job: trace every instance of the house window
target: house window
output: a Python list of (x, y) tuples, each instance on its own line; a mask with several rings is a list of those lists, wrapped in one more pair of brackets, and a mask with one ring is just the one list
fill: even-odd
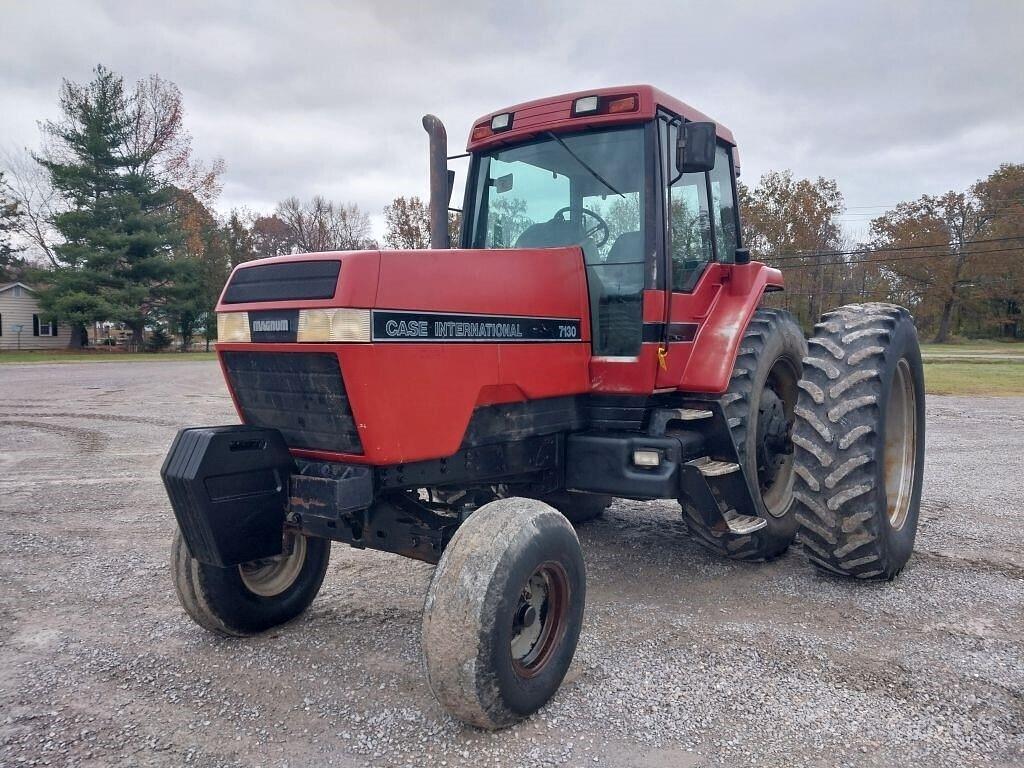
[(33, 328), (35, 336), (42, 336), (49, 337), (57, 335), (57, 324), (54, 322), (42, 322), (38, 314), (33, 314)]
[(19, 284), (12, 287), (12, 294), (13, 298), (18, 298), (22, 297), (22, 288)]

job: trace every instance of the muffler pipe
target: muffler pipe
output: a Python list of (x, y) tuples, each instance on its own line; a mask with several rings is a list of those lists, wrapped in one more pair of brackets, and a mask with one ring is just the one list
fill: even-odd
[(429, 172), (430, 194), (429, 206), (430, 222), (430, 244), (432, 249), (447, 249), (451, 247), (448, 226), (448, 209), (452, 188), (450, 174), (447, 167), (447, 139), (445, 127), (439, 118), (429, 114), (422, 117), (422, 124), (429, 136)]

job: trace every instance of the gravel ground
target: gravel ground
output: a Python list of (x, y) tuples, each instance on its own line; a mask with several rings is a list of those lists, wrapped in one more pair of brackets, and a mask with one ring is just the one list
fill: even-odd
[(157, 472), (177, 427), (237, 421), (215, 362), (0, 366), (0, 765), (105, 766), (492, 766), (576, 765), (613, 766), (947, 766), (1024, 764), (1024, 548), (1020, 520), (1024, 398), (929, 398), (929, 447), (918, 552), (895, 584), (852, 583), (817, 574), (796, 550), (766, 566), (720, 562), (686, 538), (676, 504), (621, 502), (580, 532), (589, 571), (586, 625), (570, 676), (552, 703), (528, 722), (499, 734), (483, 733), (453, 722), (430, 697), (419, 657), (420, 614), (432, 567), (390, 555), (335, 546), (325, 587), (309, 612), (294, 623), (255, 639), (224, 641), (192, 625), (175, 601), (168, 567), (173, 521)]

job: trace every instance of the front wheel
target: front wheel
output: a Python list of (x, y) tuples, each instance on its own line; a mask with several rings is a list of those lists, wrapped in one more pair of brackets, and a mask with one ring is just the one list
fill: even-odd
[(172, 573), (178, 598), (188, 615), (198, 624), (209, 631), (226, 636), (242, 636), (254, 634), (284, 623), (298, 616), (310, 605), (320, 588), (329, 562), (330, 541), (296, 534), (290, 536), (282, 555), (226, 568), (222, 568), (202, 563), (191, 556), (180, 532), (176, 530), (172, 546)]
[(581, 629), (585, 598), (585, 570), (578, 540), (571, 525), (561, 513), (541, 501), (509, 497), (483, 505), (462, 524), (442, 555), (426, 598), (423, 622), (423, 647), (429, 684), (438, 701), (453, 715), (470, 724), (490, 730), (508, 726), (534, 713), (555, 694), (571, 663)]

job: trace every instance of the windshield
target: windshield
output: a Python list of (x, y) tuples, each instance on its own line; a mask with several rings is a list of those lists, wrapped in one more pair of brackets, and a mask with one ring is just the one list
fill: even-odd
[(563, 135), (549, 133), (537, 141), (487, 153), (478, 159), (471, 247), (490, 248), (582, 246), (588, 264), (643, 262), (641, 230), (643, 178), (643, 126), (632, 127)]
[(594, 351), (599, 355), (634, 356), (639, 353), (642, 335), (642, 303), (645, 245), (643, 228), (645, 199), (644, 125), (570, 134), (546, 133), (533, 142), (495, 150), (478, 156), (469, 218), (469, 248), (535, 248), (580, 245), (584, 255), (590, 292)]

